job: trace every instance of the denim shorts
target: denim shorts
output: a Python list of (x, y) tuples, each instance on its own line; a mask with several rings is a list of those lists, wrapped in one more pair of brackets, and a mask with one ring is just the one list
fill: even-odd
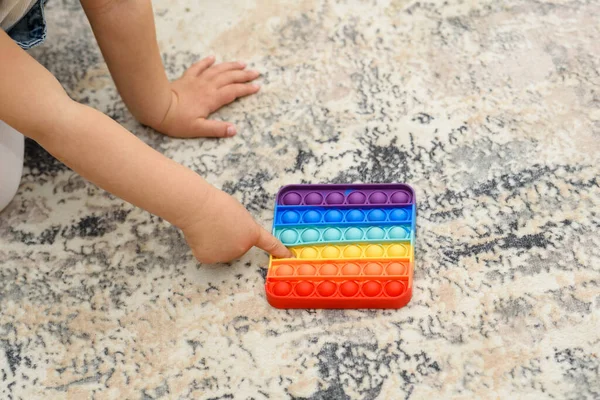
[(13, 26), (7, 30), (7, 34), (23, 49), (29, 49), (40, 44), (45, 40), (47, 31), (44, 13), (44, 6), (47, 0), (38, 0), (30, 10)]

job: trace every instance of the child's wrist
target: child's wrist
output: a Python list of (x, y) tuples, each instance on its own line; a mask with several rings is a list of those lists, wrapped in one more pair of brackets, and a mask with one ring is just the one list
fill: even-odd
[(126, 104), (137, 121), (143, 125), (150, 127), (162, 133), (165, 133), (162, 127), (174, 103), (173, 94), (169, 87), (163, 94), (155, 96), (153, 99), (146, 99), (142, 100), (141, 104)]
[(190, 225), (196, 224), (209, 216), (210, 212), (209, 204), (217, 191), (215, 187), (211, 185), (198, 176), (200, 183), (190, 190), (185, 189), (188, 194), (186, 201), (181, 204), (176, 204), (172, 206), (173, 212), (166, 219), (175, 226), (185, 232)]
[(145, 120), (138, 119), (139, 122), (163, 134), (168, 135), (168, 128), (170, 116), (175, 108), (177, 103), (177, 97), (175, 93), (169, 90), (169, 100), (162, 102), (161, 112), (154, 113), (152, 120), (149, 118)]

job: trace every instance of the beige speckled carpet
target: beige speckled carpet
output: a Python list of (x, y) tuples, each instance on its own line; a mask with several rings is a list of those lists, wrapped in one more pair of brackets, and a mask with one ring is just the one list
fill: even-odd
[(126, 110), (113, 85), (78, 2), (52, 0), (48, 4), (49, 39), (31, 53), (57, 76), (72, 97), (108, 114), (159, 151), (188, 166), (242, 201), (265, 226), (270, 226), (275, 193), (284, 184), (307, 182), (407, 182), (416, 189), (418, 205), (414, 299), (403, 310), (285, 311), (270, 308), (263, 293), (268, 257), (255, 249), (232, 265), (198, 265), (174, 228), (87, 183), (33, 143), (28, 143), (24, 178), (16, 199), (0, 216), (0, 399), (475, 399), (600, 399), (600, 166), (600, 3), (596, 1), (285, 1), (153, 2), (162, 52), (170, 75), (176, 78), (188, 64), (208, 54), (217, 54), (219, 60), (243, 59), (263, 73), (261, 94), (232, 104), (215, 115), (238, 125), (240, 134), (228, 140), (174, 140), (138, 125)]

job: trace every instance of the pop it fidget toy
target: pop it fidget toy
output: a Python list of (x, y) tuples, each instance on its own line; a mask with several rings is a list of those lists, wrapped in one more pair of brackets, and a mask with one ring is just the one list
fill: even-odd
[(412, 295), (416, 207), (414, 192), (410, 186), (403, 184), (350, 184), (346, 185), (292, 185), (281, 188), (276, 201), (273, 234), (292, 250), (296, 258), (290, 259), (275, 259), (271, 258), (265, 286), (268, 302), (276, 308), (400, 308), (408, 303)]

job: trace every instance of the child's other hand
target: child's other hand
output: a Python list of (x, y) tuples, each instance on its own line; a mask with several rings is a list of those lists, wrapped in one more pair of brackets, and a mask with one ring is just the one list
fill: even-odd
[(210, 56), (194, 64), (185, 72), (181, 78), (171, 83), (171, 105), (162, 122), (156, 126), (152, 126), (158, 131), (174, 137), (229, 137), (237, 134), (236, 129), (232, 124), (220, 121), (208, 120), (208, 116), (223, 106), (232, 102), (238, 98), (259, 92), (260, 86), (248, 83), (259, 76), (259, 72), (245, 70), (245, 64), (237, 62), (230, 62), (213, 65), (215, 61), (214, 57)]
[(194, 255), (200, 262), (207, 263), (225, 262), (237, 259), (254, 246), (258, 247), (279, 258), (288, 258), (293, 257), (292, 253), (277, 239), (258, 224), (249, 213), (236, 199), (222, 191), (215, 188), (211, 188), (197, 215), (192, 215), (185, 223), (179, 224)]

